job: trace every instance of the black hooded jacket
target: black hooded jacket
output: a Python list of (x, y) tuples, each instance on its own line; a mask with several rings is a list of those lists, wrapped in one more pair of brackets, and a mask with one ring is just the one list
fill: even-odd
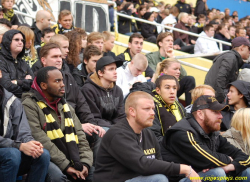
[[(16, 96), (20, 98), (23, 92), (29, 91), (33, 80), (24, 78), (28, 75), (32, 76), (33, 79), (34, 77), (33, 73), (32, 71), (28, 64), (23, 60), (22, 59), (25, 53), (25, 37), (22, 32), (21, 32), (17, 30), (8, 30), (4, 35), (2, 39), (0, 54), (0, 69), (2, 72), (2, 79), (0, 79), (0, 83), (4, 88), (10, 92), (11, 92)], [(16, 59), (13, 58), (11, 52), (11, 48), (10, 48), (12, 40), (15, 35), (20, 33), (22, 35), (23, 39), (23, 46), (24, 44), (22, 51), (18, 54)], [(13, 80), (17, 80), (17, 84), (12, 83)]]
[(93, 114), (95, 118), (96, 123), (92, 123), (100, 126), (105, 127), (109, 127), (114, 124), (115, 124), (125, 117), (125, 110), (123, 100), (123, 95), (122, 91), (120, 87), (114, 84), (109, 88), (107, 89), (103, 88), (101, 82), (96, 73), (93, 73), (88, 76), (87, 80), (81, 90), (86, 99), (91, 111)]
[[(228, 85), (228, 89), (230, 86), (234, 86), (244, 97), (243, 98), (248, 108), (250, 107), (250, 83), (242, 80), (236, 80)], [(230, 110), (228, 111), (223, 111), (221, 112), (223, 116), (221, 126), (221, 131), (225, 131), (229, 129), (230, 129), (231, 125), (231, 120), (235, 112), (234, 106), (232, 105), (230, 105)]]

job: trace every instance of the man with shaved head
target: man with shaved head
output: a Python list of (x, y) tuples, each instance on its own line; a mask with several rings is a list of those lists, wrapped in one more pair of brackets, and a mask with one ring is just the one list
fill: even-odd
[(37, 12), (36, 16), (36, 20), (33, 24), (32, 27), (31, 27), (34, 32), (35, 36), (35, 46), (38, 45), (40, 46), (41, 44), (42, 30), (48, 27), (49, 27), (51, 18), (51, 14), (47, 11), (45, 10), (41, 10)]
[(142, 74), (146, 69), (148, 65), (148, 62), (146, 56), (140, 53), (137, 53), (132, 59), (130, 62), (126, 62), (123, 66), (118, 68), (117, 71), (117, 79), (116, 84), (122, 89), (124, 98), (128, 95), (130, 89), (134, 83), (139, 82), (146, 82), (147, 80)]

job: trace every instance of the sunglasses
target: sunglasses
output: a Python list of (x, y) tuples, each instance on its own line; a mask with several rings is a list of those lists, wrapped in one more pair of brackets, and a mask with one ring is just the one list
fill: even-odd
[(24, 39), (20, 39), (16, 38), (17, 39), (11, 39), (17, 42), (21, 41), (22, 42), (24, 43)]

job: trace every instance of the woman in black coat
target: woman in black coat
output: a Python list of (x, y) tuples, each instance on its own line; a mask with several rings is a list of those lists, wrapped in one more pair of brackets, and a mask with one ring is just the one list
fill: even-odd
[[(154, 43), (156, 43), (156, 39), (158, 34), (157, 31), (157, 27), (154, 25), (149, 24), (145, 23), (142, 23), (141, 28), (141, 33), (143, 37), (144, 37), (146, 41)], [(153, 12), (148, 12), (144, 14), (144, 19), (148, 20), (149, 21), (154, 22), (154, 16)]]

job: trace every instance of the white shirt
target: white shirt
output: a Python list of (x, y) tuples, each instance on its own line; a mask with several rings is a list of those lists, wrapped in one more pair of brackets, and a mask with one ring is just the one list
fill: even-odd
[(122, 89), (124, 98), (128, 95), (130, 89), (135, 82), (147, 82), (147, 79), (142, 75), (140, 75), (136, 77), (133, 76), (130, 71), (128, 65), (131, 63), (128, 63), (124, 69), (124, 66), (119, 67), (116, 71), (117, 71), (117, 78), (116, 85), (117, 85)]
[[(201, 37), (199, 37), (196, 42), (194, 49), (194, 54), (209, 53), (213, 53), (220, 52), (220, 51), (216, 42), (211, 40), (206, 39)], [(208, 37), (206, 33), (204, 31), (199, 34), (206, 37)]]

